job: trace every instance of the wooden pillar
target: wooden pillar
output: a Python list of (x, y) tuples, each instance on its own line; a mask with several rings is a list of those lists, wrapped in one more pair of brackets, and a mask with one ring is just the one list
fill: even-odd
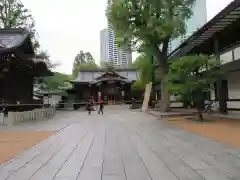
[[(222, 78), (217, 81), (217, 94), (214, 96), (217, 98), (215, 99), (219, 101), (220, 111), (222, 113), (227, 113), (227, 102), (226, 102), (228, 98), (228, 93), (227, 80), (223, 80)], [(215, 52), (214, 51), (217, 60), (220, 61), (219, 43), (218, 39), (215, 39), (214, 42), (214, 50)]]

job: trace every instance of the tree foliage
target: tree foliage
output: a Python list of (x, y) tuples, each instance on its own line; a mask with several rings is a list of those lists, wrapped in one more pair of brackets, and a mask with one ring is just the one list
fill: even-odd
[(59, 63), (55, 63), (51, 62), (49, 54), (48, 55), (47, 51), (43, 51), (41, 50), (36, 54), (36, 58), (39, 59), (43, 60), (47, 65), (47, 67), (51, 69), (54, 68), (59, 65)]
[(151, 56), (149, 56), (146, 54), (143, 53), (139, 55), (135, 61), (134, 61), (132, 66), (137, 69), (137, 70), (139, 74), (139, 80), (140, 80), (142, 84), (146, 85), (148, 83), (152, 81), (152, 76), (153, 68), (151, 60)]
[(157, 66), (156, 61), (157, 60), (153, 57), (152, 57), (150, 53), (141, 53), (133, 63), (130, 67), (134, 68), (138, 71), (139, 75), (139, 80), (138, 80), (133, 84), (133, 88), (136, 89), (143, 89), (145, 88), (147, 83), (151, 82), (155, 83), (160, 81), (161, 74), (160, 76), (159, 72), (156, 67)]
[(32, 34), (32, 38), (35, 34), (36, 30), (34, 29), (35, 23), (33, 18), (31, 14), (28, 9), (24, 7), (23, 3), (19, 0), (1, 0), (0, 5), (0, 24), (1, 28), (28, 28)]
[[(202, 55), (197, 56), (186, 56), (176, 60), (174, 60), (170, 63), (169, 78), (169, 82), (168, 86), (170, 91), (173, 95), (180, 95), (186, 97), (186, 96), (193, 101), (193, 103), (199, 112), (199, 114), (204, 106), (205, 94), (210, 91), (212, 85), (219, 79), (222, 74), (221, 64), (214, 57)], [(200, 115), (201, 119), (202, 117), (201, 113)]]
[(83, 51), (81, 50), (76, 56), (74, 60), (74, 63), (78, 65), (85, 63), (86, 63), (85, 60), (85, 55)]
[(81, 50), (76, 56), (74, 60), (74, 64), (78, 65), (86, 63), (95, 63), (95, 61), (93, 57), (90, 52), (87, 52), (85, 53)]
[(136, 89), (137, 90), (141, 90), (145, 89), (146, 85), (145, 82), (144, 84), (141, 80), (136, 80), (132, 85), (131, 87), (133, 91), (134, 90)]
[(66, 74), (58, 73), (60, 72), (55, 72), (53, 76), (49, 76), (45, 77), (42, 78), (42, 83), (41, 81), (42, 86), (41, 88), (45, 90), (59, 90), (60, 88), (65, 86), (65, 83), (69, 81), (70, 80), (70, 76)]
[(79, 66), (79, 70), (83, 70), (94, 69), (98, 69), (99, 68), (97, 64), (94, 62), (88, 62), (90, 63), (85, 63)]
[(86, 52), (85, 55), (85, 61), (88, 63), (95, 63), (95, 61), (91, 53), (90, 52)]
[(151, 47), (153, 54), (157, 59), (161, 68), (162, 78), (162, 100), (164, 105), (163, 110), (168, 112), (170, 103), (169, 102), (169, 98), (167, 86), (168, 60), (167, 55), (168, 51), (168, 47), (170, 40), (176, 38), (185, 33), (185, 21), (192, 15), (191, 8), (195, 0), (173, 0), (169, 1), (163, 0), (111, 0), (109, 5), (107, 8), (107, 16), (109, 21), (112, 25), (115, 31), (117, 38), (117, 42), (120, 44), (131, 44), (132, 48), (138, 50), (145, 46)]
[(76, 56), (74, 60), (73, 67), (72, 75), (74, 79), (75, 78), (76, 78), (78, 72), (82, 69), (95, 69), (99, 68), (90, 52), (87, 52), (85, 53), (81, 50)]

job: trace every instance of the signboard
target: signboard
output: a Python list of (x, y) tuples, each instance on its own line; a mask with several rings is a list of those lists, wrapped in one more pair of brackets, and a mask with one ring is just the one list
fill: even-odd
[(150, 98), (152, 86), (152, 82), (151, 82), (147, 84), (146, 85), (144, 97), (144, 99), (142, 107), (142, 111), (147, 111), (148, 107), (149, 100)]
[(102, 102), (101, 101), (101, 92), (98, 92), (98, 103)]

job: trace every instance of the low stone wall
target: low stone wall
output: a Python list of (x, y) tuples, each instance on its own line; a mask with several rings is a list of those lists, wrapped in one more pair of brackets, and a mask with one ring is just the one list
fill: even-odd
[(54, 108), (44, 108), (42, 109), (36, 109), (31, 111), (15, 112), (8, 112), (8, 115), (6, 116), (3, 115), (3, 113), (0, 113), (0, 124), (12, 125), (18, 123), (25, 121), (34, 121), (43, 119), (50, 118), (54, 117), (56, 113), (56, 109)]

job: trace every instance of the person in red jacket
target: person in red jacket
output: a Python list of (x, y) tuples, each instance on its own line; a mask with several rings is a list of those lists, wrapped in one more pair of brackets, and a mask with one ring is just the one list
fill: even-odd
[(103, 115), (104, 104), (105, 103), (101, 100), (99, 104), (99, 109), (98, 114), (100, 114), (100, 111)]

